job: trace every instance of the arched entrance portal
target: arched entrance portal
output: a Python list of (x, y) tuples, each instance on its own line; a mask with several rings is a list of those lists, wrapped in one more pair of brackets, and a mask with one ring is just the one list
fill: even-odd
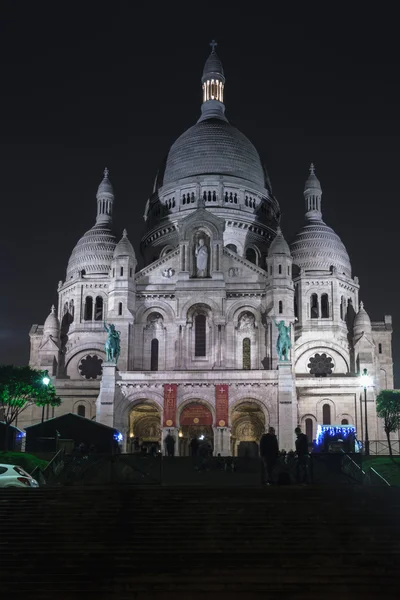
[(233, 456), (259, 456), (259, 441), (266, 428), (265, 416), (259, 405), (254, 402), (245, 400), (236, 407), (232, 414), (232, 426), (231, 451)]
[(129, 415), (129, 435), (130, 443), (127, 451), (133, 452), (137, 451), (152, 452), (160, 450), (161, 446), (161, 420), (159, 411), (155, 405), (148, 401), (144, 401), (134, 406)]
[(209, 408), (204, 404), (194, 401), (184, 407), (180, 415), (179, 446), (179, 452), (180, 456), (187, 456), (191, 455), (191, 442), (195, 437), (201, 443), (209, 444), (212, 452), (213, 448), (213, 427), (212, 429), (213, 419), (212, 414)]

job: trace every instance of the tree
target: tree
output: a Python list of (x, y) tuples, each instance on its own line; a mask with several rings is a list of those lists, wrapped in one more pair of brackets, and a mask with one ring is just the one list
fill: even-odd
[(43, 379), (48, 376), (47, 371), (35, 370), (28, 366), (20, 367), (16, 367), (12, 365), (0, 365), (0, 416), (5, 423), (6, 427), (5, 438), (5, 449), (7, 449), (8, 439), (8, 429), (11, 424), (15, 422), (21, 413), (30, 406), (34, 405), (42, 407), (47, 406), (59, 406), (61, 402), (60, 398), (56, 396), (56, 391), (54, 387), (50, 382), (46, 386)]
[(384, 422), (384, 429), (387, 437), (390, 456), (393, 460), (392, 448), (391, 445), (390, 434), (396, 432), (400, 427), (400, 391), (394, 390), (382, 390), (377, 397), (376, 402), (377, 413), (378, 417), (382, 418)]

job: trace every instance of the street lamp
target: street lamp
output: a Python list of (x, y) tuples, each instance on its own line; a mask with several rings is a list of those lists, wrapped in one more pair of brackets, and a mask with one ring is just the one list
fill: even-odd
[[(42, 379), (42, 383), (47, 387), (48, 386), (50, 382), (50, 378), (48, 376), (47, 371), (46, 374)], [(44, 421), (44, 414), (45, 406), (43, 403), (42, 410), (42, 418), (41, 422), (43, 423)]]
[(372, 378), (369, 376), (366, 368), (364, 368), (361, 376), (360, 377), (362, 386), (364, 387), (364, 402), (365, 424), (365, 455), (369, 455), (369, 447), (368, 426), (367, 403), (367, 387), (372, 384)]

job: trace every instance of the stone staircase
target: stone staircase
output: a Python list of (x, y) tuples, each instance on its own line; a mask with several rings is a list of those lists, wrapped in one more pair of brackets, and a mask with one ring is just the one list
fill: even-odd
[(0, 495), (0, 590), (4, 598), (9, 596), (48, 599), (157, 599), (228, 600), (262, 598), (307, 599), (374, 598), (398, 598), (400, 554), (400, 489), (355, 486), (330, 487), (306, 486), (216, 488), (212, 487), (95, 487), (42, 488), (37, 490), (1, 490)]

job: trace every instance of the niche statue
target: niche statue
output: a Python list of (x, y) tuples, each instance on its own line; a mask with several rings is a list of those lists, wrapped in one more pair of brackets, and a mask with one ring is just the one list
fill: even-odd
[(196, 275), (200, 278), (207, 277), (208, 253), (208, 251), (204, 238), (199, 238), (198, 242), (195, 248), (196, 264)]

